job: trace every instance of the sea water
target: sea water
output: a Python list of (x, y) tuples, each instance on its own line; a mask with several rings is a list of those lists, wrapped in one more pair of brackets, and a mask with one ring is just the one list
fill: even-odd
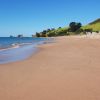
[(48, 38), (36, 38), (26, 37), (20, 38), (14, 37), (10, 38), (12, 37), (0, 37), (0, 64), (2, 64), (18, 61), (23, 60), (31, 56), (32, 54), (37, 52), (38, 50), (37, 45), (44, 44), (44, 43), (52, 41), (52, 39)]

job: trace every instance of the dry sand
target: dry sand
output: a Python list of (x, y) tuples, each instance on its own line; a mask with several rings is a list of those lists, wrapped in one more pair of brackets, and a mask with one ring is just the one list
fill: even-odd
[(84, 37), (84, 38), (75, 37), (71, 36), (73, 37), (61, 37), (57, 38), (57, 42), (55, 43), (50, 44), (46, 44), (42, 46), (38, 47), (42, 50), (30, 58), (26, 60), (18, 62), (8, 64), (0, 65), (0, 100), (100, 100), (100, 39), (92, 39)]

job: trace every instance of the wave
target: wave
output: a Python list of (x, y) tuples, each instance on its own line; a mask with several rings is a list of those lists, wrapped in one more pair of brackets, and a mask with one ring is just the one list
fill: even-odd
[(10, 47), (4, 48), (0, 48), (0, 51), (3, 51), (13, 49), (20, 48), (22, 46), (28, 45), (32, 45), (32, 43), (14, 43), (9, 46)]
[(7, 48), (1, 48), (0, 51), (11, 50), (9, 49), (19, 48), (21, 46), (17, 45), (13, 46), (15, 45), (11, 46)]
[(50, 42), (50, 40), (48, 41), (40, 41), (36, 42), (32, 43), (34, 42), (24, 43), (13, 43), (8, 46), (4, 48), (0, 48), (0, 51), (3, 51), (13, 49), (19, 48), (24, 46), (33, 45), (35, 46), (48, 43)]

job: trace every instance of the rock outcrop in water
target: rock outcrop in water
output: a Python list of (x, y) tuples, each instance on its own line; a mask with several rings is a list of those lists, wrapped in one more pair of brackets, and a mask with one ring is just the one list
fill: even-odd
[(19, 38), (22, 38), (24, 36), (20, 34), (21, 35), (16, 36)]

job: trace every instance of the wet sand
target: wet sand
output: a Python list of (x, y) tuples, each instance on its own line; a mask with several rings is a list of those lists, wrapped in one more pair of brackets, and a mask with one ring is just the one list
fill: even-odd
[(100, 100), (100, 39), (90, 39), (92, 38), (72, 36), (70, 37), (59, 37), (56, 39), (57, 43), (46, 44), (39, 47), (41, 51), (37, 53), (28, 59), (26, 60), (8, 64), (0, 65), (0, 100)]

